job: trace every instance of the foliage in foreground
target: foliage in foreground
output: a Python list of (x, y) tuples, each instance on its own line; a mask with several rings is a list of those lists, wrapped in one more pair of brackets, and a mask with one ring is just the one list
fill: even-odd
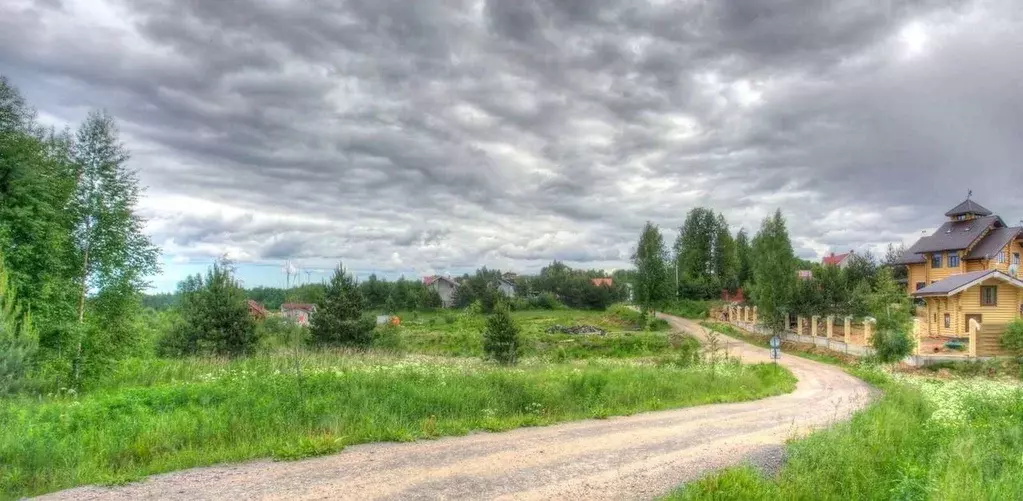
[(1006, 326), (1006, 330), (1003, 334), (1000, 340), (1001, 345), (1017, 357), (1023, 358), (1023, 319), (1015, 319)]
[(22, 310), (13, 287), (9, 281), (2, 254), (0, 254), (0, 396), (16, 389), (24, 383), (30, 369), (31, 361), (37, 346), (37, 341), (28, 313)]
[(300, 393), (289, 357), (260, 357), (235, 360), (141, 360), (125, 364), (95, 393), (0, 401), (0, 499), (37, 494), (88, 483), (125, 481), (149, 474), (208, 464), (270, 456), (286, 459), (333, 452), (349, 444), (379, 441), (402, 441), (483, 430), (500, 430), (578, 419), (758, 398), (793, 390), (795, 381), (790, 373), (767, 366), (719, 365), (713, 376), (707, 366), (640, 365), (628, 362), (604, 361), (557, 365), (524, 363), (514, 370), (473, 360), (442, 360), (431, 358), (384, 358), (345, 356), (327, 352), (304, 357)]
[(850, 421), (816, 433), (791, 445), (787, 462), (776, 478), (765, 478), (752, 467), (733, 468), (691, 484), (672, 495), (667, 499), (762, 500), (787, 499), (825, 500), (870, 499), (1023, 499), (1023, 398), (1023, 391), (1015, 384), (965, 379), (942, 381), (901, 378), (892, 382), (882, 378), (885, 395), (868, 409), (859, 413)]

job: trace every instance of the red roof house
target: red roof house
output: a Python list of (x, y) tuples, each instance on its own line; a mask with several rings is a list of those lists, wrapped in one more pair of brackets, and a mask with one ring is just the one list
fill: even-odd
[(826, 266), (837, 266), (844, 269), (851, 261), (851, 259), (854, 255), (854, 251), (849, 251), (851, 252), (836, 255), (833, 251), (829, 256), (825, 256), (822, 261), (822, 264)]
[(267, 310), (264, 307), (253, 300), (250, 299), (246, 301), (249, 311), (250, 316), (256, 319), (261, 320), (266, 318), (268, 314)]
[(591, 278), (591, 283), (596, 286), (602, 286), (613, 287), (613, 278)]

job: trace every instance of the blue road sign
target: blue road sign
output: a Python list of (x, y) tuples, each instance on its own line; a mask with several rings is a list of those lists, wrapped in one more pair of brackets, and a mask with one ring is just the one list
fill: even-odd
[(776, 349), (780, 347), (780, 338), (777, 336), (773, 336), (770, 340), (770, 347), (774, 349)]
[(775, 360), (779, 359), (780, 357), (780, 349), (776, 348), (772, 348), (771, 351), (771, 358)]

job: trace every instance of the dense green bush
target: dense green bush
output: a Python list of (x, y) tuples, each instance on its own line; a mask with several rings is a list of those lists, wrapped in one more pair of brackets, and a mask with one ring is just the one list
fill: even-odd
[(512, 318), (507, 308), (503, 305), (499, 305), (491, 316), (487, 319), (485, 328), (483, 332), (483, 349), (486, 356), (503, 364), (515, 364), (521, 347), (519, 336), (519, 329)]
[(360, 346), (365, 347), (372, 343), (375, 324), (374, 318), (363, 317), (364, 299), (357, 288), (353, 277), (339, 264), (326, 288), (323, 301), (311, 318), (311, 340), (314, 344), (322, 346), (329, 345)]
[(1018, 357), (1023, 357), (1023, 319), (1016, 319), (1007, 325), (1006, 330), (1001, 337), (1000, 341), (1002, 346)]

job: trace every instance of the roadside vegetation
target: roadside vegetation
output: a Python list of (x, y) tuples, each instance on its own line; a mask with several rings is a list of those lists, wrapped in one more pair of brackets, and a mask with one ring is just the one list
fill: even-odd
[(128, 359), (90, 390), (81, 392), (69, 389), (45, 396), (16, 396), (0, 401), (0, 498), (38, 494), (82, 484), (124, 482), (154, 473), (208, 464), (270, 456), (284, 460), (335, 452), (347, 445), (375, 441), (403, 441), (551, 423), (713, 403), (747, 400), (792, 391), (796, 382), (790, 373), (762, 365), (745, 366), (730, 362), (703, 365), (694, 353), (664, 348), (660, 356), (642, 359), (595, 358), (553, 364), (541, 358), (524, 358), (513, 368), (473, 358), (380, 354), (369, 351), (334, 350), (286, 352), (237, 358)]
[(855, 415), (852, 420), (815, 433), (789, 445), (787, 461), (775, 477), (765, 477), (753, 467), (732, 468), (687, 485), (665, 499), (675, 500), (874, 499), (1023, 499), (1023, 393), (1018, 383), (974, 378), (943, 380), (885, 373), (876, 370), (854, 369), (853, 373), (881, 388), (885, 393), (875, 404)]

